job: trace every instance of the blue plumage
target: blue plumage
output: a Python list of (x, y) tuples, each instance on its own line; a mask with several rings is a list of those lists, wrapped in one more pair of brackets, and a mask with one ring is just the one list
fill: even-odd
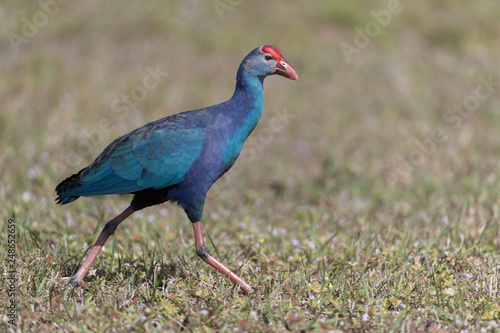
[(184, 208), (195, 206), (201, 210), (194, 215), (201, 217), (201, 211), (206, 193), (212, 184), (231, 167), (239, 154), (245, 140), (257, 124), (262, 111), (262, 91), (242, 93), (236, 91), (232, 98), (224, 103), (203, 109), (181, 113), (148, 124), (114, 141), (86, 168), (61, 183), (57, 189), (59, 203), (68, 203), (80, 196), (86, 196), (127, 193), (134, 193), (141, 204), (135, 208), (148, 205), (141, 198), (150, 195), (158, 198), (150, 202), (156, 204), (160, 201), (174, 201)]
[(155, 121), (133, 131), (115, 140), (85, 169), (61, 182), (56, 189), (58, 195), (57, 203), (66, 204), (82, 196), (131, 193), (135, 195), (132, 205), (135, 210), (166, 201), (176, 202), (186, 210), (192, 222), (200, 219), (206, 194), (212, 184), (232, 166), (239, 154), (245, 141), (259, 121), (263, 106), (263, 78), (271, 73), (266, 63), (255, 61), (262, 52), (262, 48), (257, 48), (246, 57), (238, 70), (236, 88), (232, 98), (223, 103), (202, 109), (177, 114)]
[(91, 251), (78, 271), (71, 279), (72, 283), (78, 284), (82, 281), (107, 239), (121, 222), (133, 213), (143, 208), (168, 201), (176, 203), (184, 209), (193, 226), (197, 254), (210, 265), (237, 283), (247, 292), (251, 292), (253, 288), (211, 256), (208, 250), (203, 244), (200, 222), (207, 192), (215, 181), (231, 168), (240, 153), (244, 143), (259, 121), (263, 107), (263, 80), (267, 75), (278, 74), (297, 81), (295, 71), (275, 46), (265, 45), (254, 50), (245, 58), (238, 69), (235, 92), (231, 98), (226, 102), (205, 108), (173, 115), (150, 123), (115, 140), (86, 168), (62, 181), (56, 188), (58, 204), (67, 204), (82, 196), (88, 196), (112, 194), (134, 194), (131, 205), (119, 215), (106, 224)]

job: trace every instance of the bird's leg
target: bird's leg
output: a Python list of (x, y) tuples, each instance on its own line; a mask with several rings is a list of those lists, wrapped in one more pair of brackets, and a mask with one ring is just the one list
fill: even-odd
[(192, 223), (194, 231), (196, 252), (198, 256), (211, 266), (229, 278), (233, 282), (238, 284), (245, 292), (249, 293), (253, 293), (253, 288), (247, 283), (242, 279), (226, 267), (219, 261), (210, 254), (208, 249), (203, 243), (201, 228), (201, 223), (199, 222)]
[(130, 205), (128, 208), (124, 210), (121, 214), (106, 223), (97, 240), (90, 252), (77, 272), (77, 273), (70, 278), (69, 283), (75, 286), (80, 284), (90, 268), (109, 236), (111, 236), (115, 231), (118, 225), (135, 211)]

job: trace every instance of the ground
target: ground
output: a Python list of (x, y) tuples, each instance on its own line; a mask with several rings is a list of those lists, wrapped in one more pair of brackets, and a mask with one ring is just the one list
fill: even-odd
[[(231, 0), (199, 1), (27, 1), (7, 0), (0, 4), (1, 111), (0, 116), (0, 202), (3, 226), (1, 241), (2, 265), (0, 330), (29, 332), (216, 331), (283, 332), (313, 331), (500, 332), (500, 238), (498, 208), (500, 201), (498, 119), (500, 112), (500, 32), (497, 27), (500, 8), (494, 1), (339, 1), (302, 3)], [(80, 288), (71, 288), (60, 279), (75, 273), (105, 222), (126, 208), (131, 196), (85, 197), (65, 206), (56, 206), (54, 187), (63, 179), (89, 164), (113, 139), (149, 122), (170, 114), (215, 104), (232, 96), (238, 64), (249, 51), (262, 44), (276, 44), (298, 72), (298, 83), (274, 76), (265, 80), (265, 104), (262, 118), (233, 169), (211, 189), (201, 222), (210, 251), (259, 290), (255, 295), (246, 295), (196, 256), (192, 229), (182, 210), (170, 204), (145, 209), (125, 221), (109, 241)]]

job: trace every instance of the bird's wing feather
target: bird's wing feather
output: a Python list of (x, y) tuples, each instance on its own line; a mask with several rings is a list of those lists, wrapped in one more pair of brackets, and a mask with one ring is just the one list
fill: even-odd
[(150, 188), (159, 189), (178, 183), (198, 157), (203, 146), (204, 134), (202, 128), (161, 128), (157, 129), (142, 128), (123, 137), (119, 138), (109, 145), (101, 154), (82, 174), (80, 186), (74, 188), (71, 195), (95, 195), (125, 193), (130, 193)]

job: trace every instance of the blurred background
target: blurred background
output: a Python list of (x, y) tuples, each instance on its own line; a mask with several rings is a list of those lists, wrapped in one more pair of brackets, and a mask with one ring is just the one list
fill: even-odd
[[(495, 1), (320, 1), (312, 2), (223, 0), (207, 1), (21, 1), (7, 0), (0, 3), (0, 203), (4, 219), (13, 216), (43, 242), (58, 244), (64, 235), (76, 235), (76, 243), (67, 253), (76, 251), (89, 240), (97, 225), (125, 207), (130, 198), (119, 196), (80, 200), (66, 207), (56, 207), (54, 187), (64, 178), (88, 165), (113, 139), (149, 122), (171, 114), (220, 103), (232, 95), (237, 67), (249, 51), (263, 44), (276, 44), (298, 73), (298, 83), (273, 76), (266, 79), (264, 113), (235, 167), (210, 190), (204, 216), (214, 235), (233, 224), (266, 231), (270, 223), (280, 227), (301, 244), (323, 243), (334, 235), (347, 244), (352, 235), (376, 233), (382, 243), (402, 230), (412, 230), (417, 237), (428, 238), (449, 227), (463, 232), (472, 243), (480, 236), (493, 249), (500, 245), (498, 223), (499, 174), (500, 58), (500, 8)], [(149, 209), (133, 218), (138, 222), (145, 219), (169, 232), (172, 240), (193, 243), (183, 211), (166, 204), (160, 209)], [(129, 221), (123, 228), (134, 235), (150, 227)], [(484, 220), (494, 217), (493, 227), (483, 234)], [(311, 235), (310, 219), (317, 221)]]
[[(241, 60), (253, 48), (268, 43), (278, 45), (299, 74), (299, 83), (271, 77), (265, 81), (265, 112), (234, 170), (242, 170), (227, 175), (215, 189), (225, 189), (209, 201), (250, 196), (293, 195), (291, 205), (313, 205), (326, 201), (333, 210), (339, 201), (345, 207), (346, 202), (366, 206), (388, 204), (408, 194), (410, 200), (424, 200), (438, 189), (466, 188), (470, 194), (478, 194), (484, 187), (496, 193), (499, 148), (496, 121), (499, 111), (498, 61), (500, 52), (498, 19), (499, 9), (492, 0), (476, 3), (467, 1), (399, 2), (372, 1), (366, 2), (338, 1), (299, 5), (283, 1), (215, 1), (211, 2), (190, 0), (167, 2), (110, 1), (105, 4), (98, 2), (45, 1), (37, 2), (7, 1), (0, 5), (1, 59), (0, 93), (2, 104), (0, 123), (1, 200), (10, 214), (14, 212), (30, 221), (36, 218), (26, 211), (33, 201), (45, 203), (42, 210), (64, 212), (53, 205), (54, 188), (60, 180), (88, 165), (114, 138), (148, 122), (171, 114), (214, 104), (229, 98), (233, 92), (235, 74)], [(453, 110), (454, 104), (462, 104), (484, 80), (496, 82), (492, 88), (486, 86), (480, 101), (469, 100), (472, 111)], [(160, 73), (154, 87), (144, 88), (144, 78), (154, 71)], [(282, 117), (283, 125), (270, 130), (272, 117)], [(82, 199), (82, 205), (92, 207), (97, 203)], [(232, 209), (239, 203), (229, 202), (224, 205)]]

